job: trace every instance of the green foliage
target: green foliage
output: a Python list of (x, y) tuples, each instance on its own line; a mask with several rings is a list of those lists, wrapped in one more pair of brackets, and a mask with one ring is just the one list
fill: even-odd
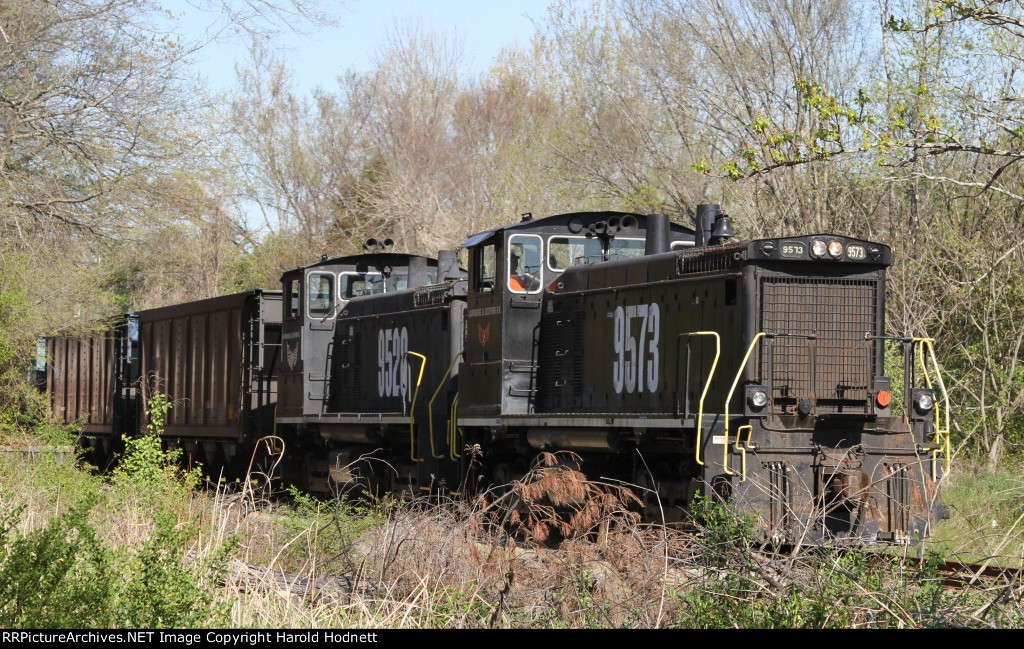
[(134, 438), (125, 439), (125, 451), (121, 456), (111, 476), (112, 483), (119, 486), (134, 486), (142, 488), (153, 487), (164, 481), (171, 460), (163, 450), (161, 438), (150, 434)]
[(686, 605), (680, 607), (676, 625), (686, 628), (850, 628), (858, 626), (885, 627), (941, 627), (950, 625), (943, 615), (949, 603), (938, 574), (938, 556), (931, 554), (915, 568), (908, 568), (901, 558), (875, 554), (864, 550), (846, 549), (842, 550), (825, 550), (813, 558), (813, 571), (810, 579), (785, 585), (768, 583), (755, 572), (734, 569), (718, 573), (698, 587), (672, 593)]
[(195, 488), (201, 483), (201, 467), (194, 467), (182, 473), (180, 467), (181, 449), (164, 450), (161, 437), (171, 405), (164, 393), (157, 392), (148, 400), (146, 412), (147, 416), (146, 432), (141, 437), (125, 439), (125, 450), (111, 475), (111, 480), (114, 485), (124, 489), (133, 489), (141, 493), (159, 496), (162, 492), (156, 487), (165, 487), (173, 491), (181, 488), (187, 491)]
[(352, 553), (353, 545), (366, 531), (382, 524), (395, 504), (392, 500), (369, 500), (350, 499), (345, 494), (329, 500), (320, 500), (290, 485), (286, 488), (293, 504), (286, 512), (281, 522), (290, 536), (306, 536), (311, 542), (297, 545), (291, 549), (291, 558), (300, 566), (311, 557), (327, 557), (340, 562), (342, 570), (355, 570)]
[(0, 281), (0, 432), (10, 432), (18, 426), (26, 399), (30, 389), (26, 376), (33, 341), (26, 336), (24, 330), (24, 323), (30, 311), (29, 299), (23, 291), (3, 288), (4, 281)]
[(5, 558), (0, 563), (0, 625), (6, 628), (196, 628), (227, 624), (227, 612), (212, 605), (212, 596), (197, 577), (197, 565), (188, 566), (184, 557), (189, 534), (166, 519), (158, 519), (156, 527), (138, 551), (113, 551), (104, 546), (88, 517), (92, 503), (83, 503), (50, 520), (44, 528), (21, 534), (15, 532), (15, 524), (23, 508), (5, 511), (0, 519), (0, 540)]
[(45, 528), (22, 534), (16, 533), (14, 527), (21, 510), (6, 511), (0, 523), (0, 535), (5, 557), (0, 565), (0, 624), (5, 628), (102, 628), (111, 626), (114, 619), (111, 606), (120, 572), (114, 569), (110, 554), (101, 544), (94, 529), (87, 521), (88, 508), (77, 505), (64, 515), (52, 518)]
[(490, 620), (494, 613), (494, 606), (478, 592), (477, 585), (471, 581), (463, 588), (445, 587), (432, 592), (426, 597), (430, 604), (429, 614), (432, 626), (436, 628), (479, 628), (488, 625)]
[[(189, 560), (186, 554), (197, 532), (196, 523), (183, 515), (195, 485), (195, 475), (178, 471), (176, 454), (162, 451), (159, 437), (170, 405), (163, 395), (155, 395), (148, 405), (149, 427), (146, 434), (128, 443), (122, 461), (110, 479), (115, 489), (102, 491), (100, 478), (76, 467), (68, 458), (52, 453), (38, 453), (30, 463), (34, 473), (26, 473), (26, 463), (0, 463), (0, 478), (14, 481), (18, 470), (29, 497), (40, 491), (55, 495), (63, 510), (50, 518), (44, 527), (19, 534), (16, 525), (27, 505), (4, 511), (0, 517), (0, 624), (7, 628), (197, 628), (227, 625), (227, 611), (213, 605), (213, 596), (205, 580), (216, 572), (216, 563)], [(89, 517), (100, 508), (132, 508), (151, 523), (152, 528), (137, 547), (106, 548)]]
[[(211, 592), (201, 584), (194, 566), (189, 566), (185, 553), (191, 536), (188, 527), (180, 527), (166, 517), (157, 517), (155, 528), (136, 554), (121, 553), (119, 564), (126, 567), (131, 577), (124, 586), (118, 601), (118, 625), (130, 628), (199, 628), (224, 625), (228, 619), (228, 610), (214, 606)], [(210, 568), (200, 563), (199, 568)]]
[(736, 555), (747, 556), (757, 542), (757, 525), (752, 515), (739, 515), (729, 507), (727, 502), (697, 494), (690, 504), (690, 514), (702, 527), (702, 545), (706, 550), (706, 557), (719, 565), (724, 565), (733, 560)]
[(939, 524), (934, 532), (933, 547), (944, 555), (974, 562), (1005, 554), (1007, 548), (1020, 548), (1024, 542), (1024, 531), (1020, 523), (1024, 518), (1024, 482), (1020, 463), (1007, 463), (1001, 470), (990, 470), (979, 464), (966, 461), (959, 463), (958, 470), (943, 489), (942, 499), (952, 512), (951, 518)]

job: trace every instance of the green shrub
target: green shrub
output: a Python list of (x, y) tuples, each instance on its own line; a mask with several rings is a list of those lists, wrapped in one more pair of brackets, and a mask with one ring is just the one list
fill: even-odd
[(185, 495), (201, 483), (201, 467), (196, 467), (184, 472), (180, 470), (181, 449), (164, 450), (161, 436), (165, 425), (168, 410), (172, 407), (165, 394), (157, 392), (148, 400), (146, 412), (148, 417), (147, 430), (142, 436), (125, 439), (125, 447), (111, 476), (112, 485), (123, 490), (134, 490), (158, 499), (169, 491), (171, 496)]
[(188, 526), (178, 527), (165, 518), (158, 518), (149, 537), (136, 554), (121, 553), (119, 560), (129, 577), (118, 597), (119, 625), (128, 628), (197, 628), (227, 625), (228, 611), (214, 606), (211, 591), (202, 584), (203, 572), (212, 569), (202, 561), (189, 567), (186, 555), (190, 533)]
[(62, 516), (53, 517), (44, 528), (21, 534), (15, 532), (16, 522), (21, 513), (21, 508), (4, 512), (0, 532), (5, 557), (0, 567), (0, 624), (5, 628), (103, 628), (112, 625), (111, 603), (120, 573), (113, 565), (110, 552), (103, 547), (94, 529), (87, 521), (88, 508), (82, 505), (74, 507)]

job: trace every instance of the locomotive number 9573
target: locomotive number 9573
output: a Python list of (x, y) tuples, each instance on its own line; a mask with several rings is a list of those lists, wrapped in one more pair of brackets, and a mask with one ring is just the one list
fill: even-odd
[(659, 376), (660, 307), (658, 303), (618, 306), (614, 312), (613, 339), (613, 349), (615, 356), (612, 369), (614, 390), (619, 394), (626, 393), (643, 393), (645, 389), (650, 393), (658, 389)]

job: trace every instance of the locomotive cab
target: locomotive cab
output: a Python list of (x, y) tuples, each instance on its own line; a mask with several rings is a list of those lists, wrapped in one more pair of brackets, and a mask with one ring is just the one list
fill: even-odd
[[(484, 423), (490, 418), (506, 415), (527, 414), (535, 411), (538, 397), (537, 375), (542, 297), (545, 291), (568, 267), (643, 256), (648, 245), (648, 215), (614, 212), (581, 212), (534, 219), (528, 214), (517, 224), (492, 229), (473, 236), (462, 245), (469, 251), (469, 279), (465, 361), (460, 369), (459, 406), (461, 415), (473, 423)], [(677, 249), (693, 246), (695, 232), (661, 217), (656, 245)]]
[(284, 295), (282, 331), (282, 366), (280, 370), (280, 392), (278, 408), (278, 421), (287, 424), (299, 424), (323, 412), (329, 371), (329, 359), (337, 315), (350, 300), (361, 296), (390, 292), (434, 283), (437, 272), (437, 260), (425, 257), (388, 252), (392, 244), (390, 238), (381, 243), (371, 238), (364, 245), (365, 254), (328, 259), (286, 272), (281, 276)]

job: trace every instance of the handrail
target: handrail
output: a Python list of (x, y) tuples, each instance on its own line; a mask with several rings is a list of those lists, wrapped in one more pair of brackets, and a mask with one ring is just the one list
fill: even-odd
[(935, 410), (935, 418), (936, 428), (933, 443), (939, 447), (932, 451), (932, 480), (937, 479), (935, 467), (937, 463), (938, 455), (941, 452), (945, 458), (945, 464), (942, 477), (947, 477), (951, 469), (951, 450), (949, 408), (948, 394), (944, 384), (934, 351), (934, 338), (914, 338), (913, 342), (918, 348), (917, 356), (927, 387), (934, 390), (924, 357), (926, 352), (930, 360), (935, 374), (936, 382), (941, 393), (941, 406), (939, 405), (940, 399), (936, 399)]
[[(740, 483), (745, 482), (746, 478), (746, 450), (755, 450), (750, 444), (753, 430), (753, 425), (747, 424), (739, 427), (738, 426), (735, 447), (741, 454), (741, 478)], [(740, 447), (740, 441), (744, 430), (747, 430), (747, 443), (745, 447)]]
[(454, 398), (450, 411), (450, 416), (448, 425), (449, 455), (451, 460), (456, 461), (462, 457), (460, 453), (456, 452), (456, 437), (458, 433), (457, 410), (459, 396), (457, 393)]
[(426, 362), (426, 356), (412, 351), (407, 351), (406, 354), (415, 356), (421, 359), (421, 364), (412, 401), (410, 405), (410, 459), (414, 462), (421, 462), (425, 460), (415, 457), (415, 438), (414, 421), (415, 405), (417, 400)]
[(727, 475), (736, 475), (728, 466), (729, 436), (730, 438), (729, 427), (729, 405), (740, 378), (754, 349), (759, 341), (767, 335), (763, 332), (759, 332), (754, 336), (740, 365), (733, 383), (726, 398), (724, 412), (725, 439), (723, 446), (723, 467)]
[[(716, 353), (709, 372), (698, 406), (696, 438), (696, 462), (703, 467), (704, 463), (701, 459), (701, 443), (702, 431), (703, 409), (704, 402), (710, 387), (720, 356), (720, 335), (714, 331), (698, 331), (679, 334), (678, 338), (680, 339), (684, 336), (690, 337), (695, 336), (713, 336), (715, 339), (716, 349)], [(689, 354), (687, 360), (687, 372), (689, 369)], [(677, 375), (677, 389), (678, 387), (678, 373)]]
[(445, 384), (445, 382), (455, 365), (460, 359), (460, 355), (456, 354), (441, 380), (428, 405), (429, 435), (430, 439), (431, 453), (432, 457), (436, 459), (444, 459), (445, 456), (436, 454), (433, 433), (433, 421), (432, 410), (434, 402), (440, 393)]

